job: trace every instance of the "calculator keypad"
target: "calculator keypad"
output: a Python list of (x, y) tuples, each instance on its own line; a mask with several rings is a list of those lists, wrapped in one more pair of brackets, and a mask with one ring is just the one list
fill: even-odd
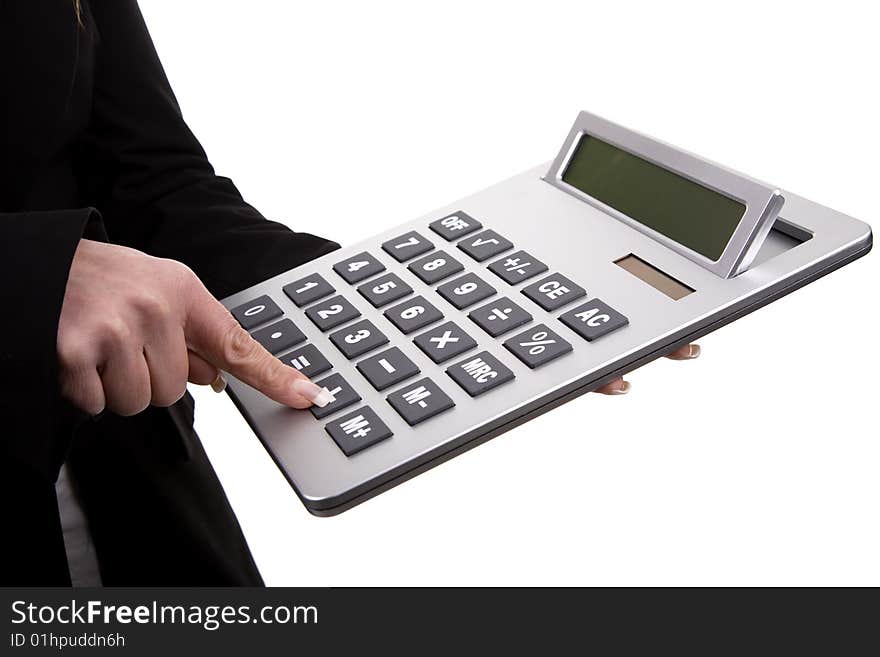
[(526, 280), (546, 271), (548, 268), (546, 264), (538, 260), (533, 256), (524, 251), (517, 251), (489, 265), (488, 269), (497, 275), (509, 284), (514, 285)]
[(389, 342), (388, 338), (368, 320), (363, 319), (345, 328), (330, 334), (328, 339), (349, 359), (353, 359)]
[(360, 316), (360, 312), (353, 305), (340, 295), (338, 295), (309, 308), (305, 312), (306, 316), (322, 331), (327, 331), (345, 323)]
[(333, 265), (333, 269), (349, 284), (357, 283), (361, 281), (385, 270), (385, 266), (371, 255), (366, 252), (362, 252), (357, 255)]
[(352, 387), (338, 372), (314, 383), (319, 386), (326, 388), (336, 399), (323, 407), (313, 406), (309, 407), (315, 419), (321, 419), (328, 416), (361, 400), (360, 396)]
[(496, 358), (485, 350), (447, 368), (447, 374), (457, 383), (472, 397), (476, 397), (496, 387), (514, 379), (514, 373)]
[(523, 288), (521, 293), (547, 311), (554, 311), (586, 295), (585, 290), (566, 277), (559, 274), (552, 274)]
[(392, 347), (358, 363), (357, 368), (361, 373), (377, 390), (382, 391), (419, 373), (419, 368), (397, 347)]
[(381, 307), (406, 296), (412, 292), (412, 288), (407, 284), (397, 275), (393, 273), (389, 273), (372, 280), (358, 287), (358, 292), (371, 303), (374, 307)]
[(287, 296), (292, 300), (297, 307), (301, 307), (334, 293), (335, 289), (319, 274), (315, 273), (307, 277), (298, 280), (284, 286), (283, 290)]
[(437, 292), (459, 310), (472, 305), (495, 294), (496, 289), (472, 273), (467, 273), (438, 287)]
[(385, 311), (384, 315), (404, 334), (409, 334), (443, 318), (443, 314), (422, 296), (416, 296)]
[(609, 306), (599, 299), (594, 299), (563, 314), (559, 319), (567, 326), (576, 332), (588, 341), (593, 341), (628, 324), (628, 318)]
[(366, 448), (393, 436), (392, 432), (370, 407), (366, 406), (345, 415), (326, 425), (325, 429), (345, 455), (350, 457)]
[(497, 337), (533, 320), (532, 315), (519, 306), (507, 297), (502, 297), (471, 311), (467, 316), (492, 337)]
[(391, 240), (384, 242), (382, 245), (383, 250), (385, 251), (399, 262), (404, 262), (433, 249), (434, 247), (432, 243), (415, 231), (410, 231)]
[(543, 324), (538, 324), (504, 342), (506, 348), (530, 368), (535, 369), (572, 351), (572, 345)]
[(305, 336), (299, 328), (295, 326), (290, 319), (285, 318), (252, 333), (252, 337), (264, 347), (272, 354), (278, 354), (306, 340)]
[(482, 224), (467, 214), (460, 211), (437, 220), (429, 224), (429, 228), (448, 241), (458, 239), (482, 228)]
[(416, 337), (413, 342), (436, 363), (442, 363), (476, 346), (476, 342), (472, 338), (453, 322), (446, 322)]
[(293, 351), (278, 357), (282, 362), (296, 369), (304, 375), (311, 378), (332, 369), (332, 365), (314, 345), (310, 344), (306, 344)]
[(492, 230), (486, 230), (458, 243), (457, 247), (479, 262), (482, 262), (513, 247), (513, 243)]
[(408, 268), (425, 283), (430, 285), (461, 271), (464, 269), (463, 265), (457, 260), (443, 251), (437, 251), (410, 264)]
[(281, 310), (273, 300), (267, 295), (263, 295), (253, 300), (240, 305), (232, 309), (231, 313), (244, 329), (249, 330), (261, 324), (281, 316), (283, 314)]
[(409, 425), (414, 426), (444, 411), (454, 407), (454, 403), (430, 378), (424, 378), (388, 396), (387, 401)]

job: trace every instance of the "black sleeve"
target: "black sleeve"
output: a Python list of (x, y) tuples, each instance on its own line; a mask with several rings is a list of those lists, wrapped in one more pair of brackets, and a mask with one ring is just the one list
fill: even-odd
[(200, 145), (186, 125), (156, 53), (135, 0), (91, 0), (90, 5), (97, 29), (98, 39), (93, 110), (78, 169), (82, 171), (90, 202), (100, 209), (111, 241), (143, 250), (154, 255), (176, 259), (190, 266), (216, 296), (222, 297), (338, 248), (337, 244), (309, 234), (295, 232), (267, 219), (245, 202), (230, 180), (216, 175)]
[(0, 324), (0, 414), (4, 423), (2, 430), (4, 457), (50, 481), (55, 480), (68, 448), (73, 423), (82, 417), (61, 398), (57, 378), (57, 331), (70, 267), (78, 242), (83, 236), (100, 239), (103, 234), (99, 215), (91, 208), (38, 212), (0, 213), (0, 278), (2, 289), (3, 320)]

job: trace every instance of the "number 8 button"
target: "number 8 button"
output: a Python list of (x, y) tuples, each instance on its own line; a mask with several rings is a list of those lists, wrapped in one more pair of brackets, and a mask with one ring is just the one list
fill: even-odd
[(453, 274), (463, 270), (462, 264), (457, 260), (443, 251), (437, 251), (410, 264), (408, 268), (425, 283), (431, 285)]

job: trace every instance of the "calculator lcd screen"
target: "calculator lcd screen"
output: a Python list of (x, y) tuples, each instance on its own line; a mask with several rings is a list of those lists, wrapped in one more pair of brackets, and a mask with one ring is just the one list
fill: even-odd
[(588, 134), (584, 132), (562, 176), (563, 181), (608, 206), (713, 261), (720, 258), (746, 211), (745, 205), (731, 198)]

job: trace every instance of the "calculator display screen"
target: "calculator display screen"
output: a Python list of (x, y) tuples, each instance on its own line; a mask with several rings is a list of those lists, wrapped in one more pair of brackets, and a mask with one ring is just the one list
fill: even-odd
[(610, 207), (713, 261), (719, 259), (746, 211), (745, 205), (722, 194), (585, 133), (581, 138), (562, 176), (563, 181)]

